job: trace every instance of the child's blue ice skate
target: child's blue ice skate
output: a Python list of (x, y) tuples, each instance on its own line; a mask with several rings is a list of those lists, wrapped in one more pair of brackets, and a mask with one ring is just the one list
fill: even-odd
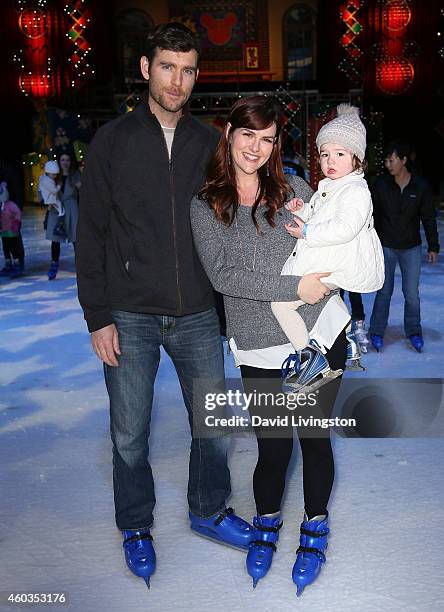
[(325, 560), (325, 552), (327, 548), (327, 536), (329, 532), (328, 523), (328, 516), (323, 515), (315, 517), (309, 521), (305, 520), (302, 522), (300, 530), (301, 534), (300, 539), (300, 545), (297, 551), (296, 561), (293, 567), (292, 575), (293, 581), (297, 587), (297, 596), (301, 595), (305, 587), (313, 582), (317, 577)]
[(300, 352), (296, 353), (290, 353), (286, 360), (282, 363), (281, 370), (281, 377), (284, 383), (288, 379), (295, 376), (299, 373), (300, 367)]
[(156, 564), (156, 557), (152, 542), (152, 538), (149, 529), (134, 530), (132, 529), (122, 531), (124, 539), (123, 546), (125, 553), (125, 557), (128, 568), (137, 576), (144, 579), (148, 588), (150, 588), (150, 576), (154, 573)]
[(253, 525), (255, 529), (255, 540), (250, 543), (249, 549), (246, 560), (246, 564), (248, 573), (253, 579), (253, 587), (255, 588), (259, 580), (265, 576), (271, 567), (273, 554), (276, 550), (276, 543), (279, 538), (279, 531), (283, 524), (280, 520), (279, 516), (273, 518), (257, 515), (253, 520)]
[(347, 344), (347, 361), (349, 362), (346, 369), (353, 371), (365, 371), (365, 369), (362, 365), (360, 361), (361, 355), (361, 349), (360, 345), (357, 340), (356, 336), (354, 332), (346, 332)]
[(293, 376), (289, 376), (283, 382), (282, 387), (283, 393), (304, 394), (312, 392), (339, 376), (343, 373), (342, 369), (336, 370), (331, 370), (327, 360), (314, 340), (310, 340), (309, 345), (299, 352), (300, 363), (298, 372)]
[(202, 536), (236, 548), (247, 550), (251, 541), (255, 538), (255, 531), (251, 525), (241, 518), (234, 514), (233, 508), (225, 508), (224, 510), (213, 515), (207, 518), (200, 517), (190, 512), (189, 515), (191, 522), (191, 529)]

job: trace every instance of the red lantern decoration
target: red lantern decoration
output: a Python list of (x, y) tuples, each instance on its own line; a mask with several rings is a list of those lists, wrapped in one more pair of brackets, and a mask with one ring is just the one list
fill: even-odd
[(27, 75), (21, 74), (19, 78), (19, 85), (22, 92), (26, 95), (32, 96), (34, 98), (44, 98), (52, 94), (53, 86), (51, 76), (47, 74), (40, 74), (35, 73)]
[(413, 66), (408, 60), (403, 57), (392, 57), (377, 64), (376, 71), (376, 82), (378, 87), (385, 93), (391, 95), (398, 95), (407, 91), (413, 82), (414, 78), (414, 70)]
[(21, 11), (19, 18), (19, 27), (24, 35), (31, 39), (35, 39), (44, 36), (47, 30), (46, 15), (41, 10), (37, 9), (31, 10), (30, 9)]
[(399, 32), (405, 29), (410, 22), (412, 14), (410, 8), (405, 0), (389, 0), (385, 5), (383, 9), (383, 17), (385, 25), (391, 32)]

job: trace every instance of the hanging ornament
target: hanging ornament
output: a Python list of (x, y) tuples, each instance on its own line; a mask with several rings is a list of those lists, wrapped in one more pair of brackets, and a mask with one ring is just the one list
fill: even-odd
[(404, 57), (391, 57), (377, 64), (376, 79), (378, 87), (385, 93), (389, 95), (398, 95), (407, 91), (413, 83), (414, 77), (414, 66)]
[(385, 27), (392, 32), (399, 32), (405, 29), (411, 21), (412, 13), (407, 0), (388, 0), (383, 8), (383, 19)]
[(36, 39), (45, 35), (47, 31), (46, 14), (39, 9), (25, 9), (20, 12), (19, 19), (19, 27), (24, 35), (31, 39)]
[(351, 81), (356, 83), (361, 80), (360, 59), (363, 53), (357, 43), (357, 38), (360, 34), (363, 28), (362, 23), (358, 20), (360, 19), (359, 12), (363, 4), (363, 0), (350, 0), (340, 6), (340, 16), (342, 21), (347, 28), (341, 37), (340, 42), (346, 53), (346, 55), (340, 62), (338, 66), (339, 70)]
[(64, 11), (68, 18), (68, 30), (66, 35), (74, 45), (70, 56), (68, 59), (72, 67), (72, 72), (70, 81), (71, 87), (81, 86), (86, 79), (92, 77), (95, 72), (89, 58), (91, 47), (87, 39), (87, 31), (91, 21), (90, 14), (90, 9), (86, 0), (76, 0), (69, 3), (65, 6)]

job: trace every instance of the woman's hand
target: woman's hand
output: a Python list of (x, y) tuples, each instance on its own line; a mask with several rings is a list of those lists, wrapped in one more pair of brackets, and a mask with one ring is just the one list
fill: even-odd
[(285, 224), (285, 228), (290, 235), (294, 237), (299, 239), (303, 237), (303, 230), (305, 223), (299, 217), (295, 216), (293, 222), (291, 223)]
[(306, 303), (313, 305), (321, 301), (326, 296), (330, 294), (329, 288), (320, 281), (321, 278), (329, 276), (332, 273), (326, 272), (320, 273), (310, 273), (303, 276), (299, 282), (297, 289), (297, 294), (300, 299)]
[(300, 210), (304, 207), (304, 203), (302, 199), (298, 198), (294, 198), (285, 204), (285, 208), (291, 212), (294, 213)]

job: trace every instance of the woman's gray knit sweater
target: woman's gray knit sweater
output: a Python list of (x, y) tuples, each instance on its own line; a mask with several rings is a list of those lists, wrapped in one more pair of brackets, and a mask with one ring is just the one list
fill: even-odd
[[(223, 294), (227, 323), (227, 338), (233, 337), (238, 348), (242, 350), (258, 349), (285, 344), (288, 340), (272, 313), (270, 301), (292, 301), (298, 299), (296, 291), (300, 277), (292, 276), (281, 276), (282, 267), (289, 255), (295, 251), (295, 239), (288, 234), (283, 224), (292, 221), (292, 214), (282, 208), (275, 217), (276, 228), (272, 228), (264, 218), (259, 208), (255, 216), (263, 235), (257, 236), (251, 216), (251, 207), (239, 206), (236, 222), (229, 227), (216, 220), (213, 212), (205, 202), (194, 197), (191, 204), (191, 221), (194, 241), (203, 266), (214, 288)], [(318, 304), (301, 306), (298, 310), (310, 331), (332, 293)], [(307, 202), (312, 194), (312, 190), (302, 178), (290, 176), (288, 181), (297, 196)]]

